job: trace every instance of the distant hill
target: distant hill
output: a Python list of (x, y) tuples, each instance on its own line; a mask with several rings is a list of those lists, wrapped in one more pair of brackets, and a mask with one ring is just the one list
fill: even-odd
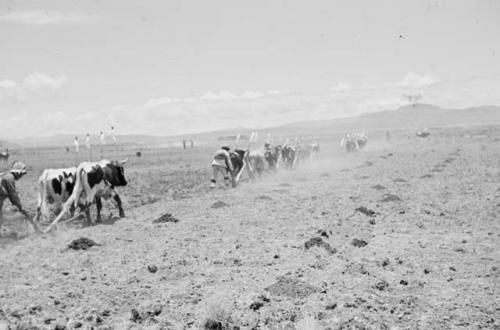
[(500, 124), (500, 106), (486, 106), (462, 109), (446, 109), (427, 104), (417, 104), (404, 106), (396, 110), (391, 110), (369, 113), (354, 117), (339, 119), (294, 123), (283, 126), (282, 129), (293, 130), (300, 130), (307, 134), (306, 132), (313, 134), (320, 134), (326, 130), (336, 130), (351, 131), (364, 129), (368, 131), (373, 130), (417, 129), (428, 128), (440, 128), (457, 126), (462, 127)]
[[(179, 143), (184, 139), (189, 140), (194, 140), (197, 144), (209, 141), (216, 141), (223, 137), (235, 137), (236, 132), (249, 137), (251, 131), (258, 131), (261, 141), (268, 132), (275, 136), (318, 135), (328, 135), (343, 134), (350, 131), (379, 131), (403, 129), (415, 130), (424, 128), (465, 127), (485, 125), (500, 125), (500, 106), (485, 106), (462, 109), (447, 109), (428, 104), (415, 104), (404, 106), (398, 109), (363, 114), (359, 116), (339, 119), (305, 121), (257, 130), (241, 127), (230, 129), (186, 135), (168, 136), (126, 135), (117, 136), (118, 144), (123, 145), (130, 145), (140, 147), (165, 146), (170, 145), (174, 142)], [(19, 139), (12, 141), (19, 145), (34, 147), (45, 146), (73, 146), (74, 135), (56, 135), (45, 137), (34, 137)], [(93, 145), (99, 145), (99, 135), (92, 135), (91, 140)], [(85, 137), (79, 136), (80, 145), (84, 147)], [(107, 135), (106, 140), (108, 144), (112, 143), (111, 137)]]

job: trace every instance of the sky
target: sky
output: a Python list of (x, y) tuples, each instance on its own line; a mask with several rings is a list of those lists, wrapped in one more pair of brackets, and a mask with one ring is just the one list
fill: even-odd
[(395, 109), (410, 102), (408, 96), (419, 96), (419, 102), (454, 108), (487, 105), (500, 105), (500, 0), (399, 0), (307, 1), (285, 0), (261, 1), (218, 0), (210, 1), (175, 0), (147, 1), (113, 0), (0, 0), (0, 138), (50, 135), (96, 133), (114, 126), (117, 134), (174, 135), (241, 127), (256, 128), (268, 127), (296, 121), (329, 119), (353, 116), (368, 112)]

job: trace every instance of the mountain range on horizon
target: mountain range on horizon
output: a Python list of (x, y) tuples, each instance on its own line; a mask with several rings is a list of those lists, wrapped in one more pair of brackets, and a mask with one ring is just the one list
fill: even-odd
[[(289, 123), (275, 127), (252, 129), (241, 127), (210, 132), (202, 132), (193, 134), (166, 136), (142, 135), (131, 134), (117, 135), (117, 139), (121, 145), (160, 145), (176, 141), (189, 140), (215, 140), (219, 137), (240, 134), (250, 135), (251, 130), (263, 134), (271, 133), (275, 135), (322, 135), (334, 132), (339, 133), (362, 130), (368, 132), (372, 131), (434, 128), (479, 126), (484, 125), (500, 125), (500, 106), (491, 105), (458, 109), (448, 109), (429, 104), (417, 104), (403, 106), (395, 110), (387, 110), (362, 114), (358, 116), (326, 120), (314, 120)], [(74, 135), (66, 134), (50, 136), (17, 138), (19, 139), (0, 140), (0, 146), (3, 148), (11, 146), (39, 147), (46, 146), (73, 146)], [(99, 135), (95, 134), (91, 136), (91, 144), (96, 145), (100, 143)], [(84, 145), (86, 137), (82, 134), (79, 138), (80, 145)], [(107, 136), (107, 141), (111, 144), (111, 137)]]

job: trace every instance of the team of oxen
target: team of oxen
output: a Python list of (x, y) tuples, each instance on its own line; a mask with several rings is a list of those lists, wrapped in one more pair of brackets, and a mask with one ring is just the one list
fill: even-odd
[(340, 143), (341, 147), (345, 148), (347, 152), (359, 151), (365, 147), (368, 141), (368, 137), (364, 133), (356, 132), (354, 133), (346, 133), (344, 137), (341, 139)]
[(239, 181), (246, 167), (249, 177), (252, 179), (260, 178), (265, 171), (273, 172), (279, 168), (294, 169), (298, 164), (306, 162), (314, 158), (320, 149), (319, 143), (315, 142), (306, 144), (302, 143), (294, 145), (286, 143), (283, 145), (273, 145), (266, 143), (263, 149), (252, 150), (234, 149), (230, 152), (230, 156), (234, 171), (233, 187)]
[[(69, 221), (85, 213), (88, 225), (101, 221), (102, 199), (113, 199), (118, 209), (120, 218), (125, 216), (121, 199), (114, 188), (128, 185), (124, 173), (124, 165), (126, 161), (115, 161), (104, 160), (97, 162), (84, 162), (76, 167), (57, 169), (45, 169), (38, 180), (39, 192), (36, 214), (34, 220), (37, 224), (41, 219), (48, 220), (51, 213), (57, 214), (55, 218), (45, 230), (47, 232), (53, 229), (55, 225), (61, 221), (65, 215), (70, 214), (71, 218), (64, 220)], [(279, 168), (293, 169), (299, 164), (312, 159), (319, 151), (319, 143), (289, 145), (273, 145), (266, 143), (263, 149), (250, 151), (236, 148), (231, 151), (230, 156), (235, 176), (233, 182), (238, 183), (246, 167), (251, 180), (260, 177), (266, 171), (275, 171)], [(90, 214), (90, 208), (95, 203), (97, 211), (96, 219), (93, 220)]]
[[(103, 160), (98, 162), (83, 162), (78, 167), (59, 169), (48, 169), (44, 170), (38, 181), (39, 187), (39, 192), (37, 209), (34, 221), (37, 223), (42, 215), (45, 219), (50, 213), (50, 207), (57, 215), (56, 217), (45, 231), (46, 232), (50, 231), (67, 213), (71, 213), (72, 219), (85, 212), (88, 224), (94, 223), (90, 214), (90, 206), (95, 203), (97, 210), (96, 222), (101, 222), (102, 199), (108, 199), (113, 198), (118, 208), (120, 217), (124, 217), (125, 215), (120, 198), (114, 188), (127, 185), (127, 181), (124, 174), (124, 165), (126, 161), (115, 161)], [(78, 208), (80, 213), (75, 216), (74, 213)]]

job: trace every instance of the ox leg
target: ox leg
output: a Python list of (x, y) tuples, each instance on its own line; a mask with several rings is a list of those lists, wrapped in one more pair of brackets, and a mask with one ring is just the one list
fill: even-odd
[(216, 182), (218, 171), (218, 167), (216, 166), (212, 166), (212, 171), (213, 169), (212, 173), (211, 182), (210, 186), (213, 188), (216, 186)]
[(102, 202), (101, 198), (96, 196), (95, 198), (97, 213), (96, 218), (96, 222), (100, 222), (102, 221), (101, 216)]
[(125, 216), (124, 209), (123, 211), (122, 203), (121, 199), (118, 194), (115, 194), (114, 197), (113, 197), (117, 204), (119, 211), (119, 216), (122, 218), (126, 217)]
[(85, 213), (87, 220), (87, 225), (92, 225), (92, 221), (90, 211), (90, 205), (87, 205), (85, 209)]
[(229, 171), (226, 171), (226, 173), (224, 173), (224, 182), (226, 187), (229, 187), (230, 183), (229, 175)]

